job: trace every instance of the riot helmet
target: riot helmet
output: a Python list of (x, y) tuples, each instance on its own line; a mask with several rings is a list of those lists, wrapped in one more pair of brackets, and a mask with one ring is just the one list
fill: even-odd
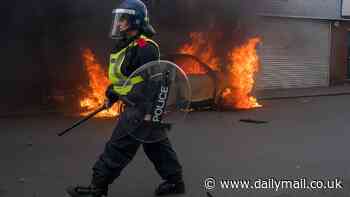
[(114, 9), (112, 13), (113, 15), (112, 28), (111, 26), (110, 37), (113, 39), (120, 40), (126, 38), (128, 32), (134, 30), (138, 30), (147, 36), (152, 36), (156, 33), (153, 28), (149, 23), (148, 11), (146, 5), (142, 1), (138, 0), (124, 0), (117, 9)]

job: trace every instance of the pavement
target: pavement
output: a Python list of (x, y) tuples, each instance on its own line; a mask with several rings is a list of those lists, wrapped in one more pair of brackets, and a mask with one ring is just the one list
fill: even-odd
[(258, 99), (262, 100), (281, 99), (297, 98), (306, 97), (312, 97), (329, 96), (346, 95), (350, 95), (350, 84), (346, 83), (344, 84), (335, 86), (327, 87), (320, 87), (304, 88), (280, 89), (264, 90), (256, 91), (256, 95)]
[[(349, 119), (350, 115), (350, 95), (335, 96), (264, 100), (259, 101), (264, 107), (251, 110), (224, 112), (194, 112), (189, 115), (185, 123), (175, 126), (170, 138), (184, 168), (184, 177), (188, 192), (182, 197), (256, 197), (350, 197), (350, 158), (348, 152), (350, 145)], [(34, 116), (25, 115), (19, 116), (9, 116), (0, 118), (0, 156), (0, 197), (59, 197), (66, 196), (64, 190), (66, 186), (73, 184), (87, 184), (90, 180), (92, 166), (104, 147), (105, 143), (109, 138), (116, 123), (114, 119), (94, 119), (78, 128), (68, 135), (63, 137), (57, 137), (57, 133), (78, 119), (54, 113), (39, 113)], [(151, 197), (155, 188), (161, 181), (150, 161), (146, 157), (141, 148), (133, 160), (111, 187), (110, 196), (117, 197)], [(277, 180), (294, 180), (304, 178), (310, 179), (333, 180), (337, 178), (342, 182), (343, 189), (316, 189), (312, 190), (290, 189), (220, 189), (220, 180), (230, 179), (235, 180), (239, 179), (255, 181), (260, 178), (266, 180), (273, 177)], [(204, 180), (210, 177), (216, 178), (216, 188), (210, 191), (210, 196), (204, 186)], [(239, 121), (243, 119), (265, 121), (264, 125)]]

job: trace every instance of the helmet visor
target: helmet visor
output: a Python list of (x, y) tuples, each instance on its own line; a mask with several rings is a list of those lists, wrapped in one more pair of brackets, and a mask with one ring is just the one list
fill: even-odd
[(113, 17), (110, 34), (110, 37), (113, 39), (120, 39), (122, 36), (123, 38), (123, 32), (124, 32), (130, 27), (130, 23), (132, 16), (133, 18), (135, 14), (135, 10), (127, 9), (116, 9), (112, 11)]

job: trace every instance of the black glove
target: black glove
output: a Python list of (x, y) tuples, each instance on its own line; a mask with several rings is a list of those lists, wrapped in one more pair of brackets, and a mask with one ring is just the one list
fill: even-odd
[(110, 84), (106, 90), (105, 95), (108, 99), (108, 100), (110, 103), (111, 104), (116, 103), (114, 102), (118, 101), (119, 97), (119, 95), (113, 91), (113, 84), (111, 84), (111, 86)]

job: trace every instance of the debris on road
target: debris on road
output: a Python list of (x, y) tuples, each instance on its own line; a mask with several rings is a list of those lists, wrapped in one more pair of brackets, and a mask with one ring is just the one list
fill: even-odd
[(18, 181), (18, 182), (23, 183), (27, 182), (26, 181), (26, 179), (22, 177), (23, 178), (19, 178)]
[(261, 124), (265, 124), (270, 122), (268, 121), (258, 120), (250, 119), (241, 119), (238, 121), (248, 123)]
[(300, 102), (303, 103), (308, 103), (312, 101), (312, 99), (310, 98), (304, 98), (300, 99)]
[(26, 146), (31, 147), (33, 146), (33, 143), (32, 142), (28, 142), (27, 141)]

